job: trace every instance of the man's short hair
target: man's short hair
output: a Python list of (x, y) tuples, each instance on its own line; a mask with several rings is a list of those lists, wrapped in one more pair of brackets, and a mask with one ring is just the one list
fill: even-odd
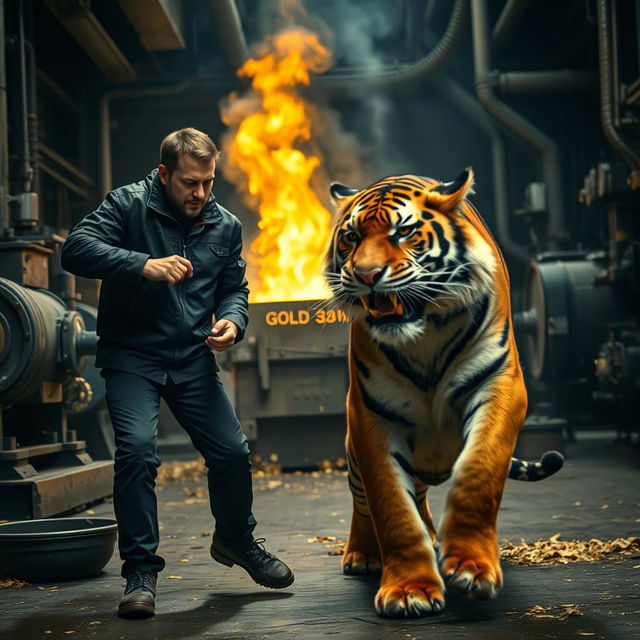
[(187, 154), (199, 160), (205, 161), (218, 160), (220, 153), (217, 147), (208, 135), (194, 128), (183, 128), (167, 135), (162, 141), (160, 151), (160, 163), (166, 166), (169, 172), (173, 172), (177, 167), (179, 159), (183, 154)]

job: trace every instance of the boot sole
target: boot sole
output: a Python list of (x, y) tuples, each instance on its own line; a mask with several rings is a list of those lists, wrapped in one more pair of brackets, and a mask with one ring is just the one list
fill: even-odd
[(118, 608), (118, 617), (126, 619), (138, 619), (152, 617), (155, 613), (155, 606), (145, 602), (132, 602)]
[(276, 589), (281, 589), (290, 586), (294, 581), (294, 575), (292, 574), (285, 582), (279, 583), (267, 582), (253, 574), (249, 569), (242, 565), (237, 563), (230, 558), (211, 548), (210, 553), (212, 559), (228, 567), (232, 567), (235, 564), (243, 568), (256, 583), (267, 588)]

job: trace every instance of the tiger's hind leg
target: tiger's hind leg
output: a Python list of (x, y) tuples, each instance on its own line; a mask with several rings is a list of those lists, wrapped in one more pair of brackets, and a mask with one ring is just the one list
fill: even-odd
[(437, 551), (439, 547), (438, 535), (435, 527), (433, 523), (432, 515), (429, 507), (427, 495), (429, 486), (416, 478), (415, 482), (416, 496), (416, 501), (422, 519), (427, 527), (434, 549)]
[(381, 566), (379, 549), (360, 473), (349, 445), (347, 442), (348, 474), (348, 480), (353, 502), (353, 510), (351, 526), (348, 540), (342, 560), (342, 568), (344, 573), (348, 575), (374, 573), (380, 572)]

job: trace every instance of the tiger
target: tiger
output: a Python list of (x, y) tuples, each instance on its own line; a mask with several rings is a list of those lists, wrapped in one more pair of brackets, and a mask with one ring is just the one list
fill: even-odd
[[(536, 463), (512, 458), (518, 432), (527, 413), (527, 393), (516, 346), (511, 315), (509, 275), (502, 255), (485, 222), (467, 197), (474, 191), (474, 173), (470, 166), (450, 183), (415, 175), (388, 176), (359, 191), (334, 182), (329, 189), (337, 212), (325, 261), (325, 278), (331, 293), (330, 302), (349, 316), (349, 331), (346, 453), (353, 508), (350, 530), (341, 563), (344, 574), (383, 572), (374, 602), (378, 615), (386, 617), (422, 617), (443, 611), (445, 587), (478, 599), (494, 598), (503, 584), (496, 531), (497, 513), (507, 477), (537, 481), (558, 471), (564, 460), (559, 452), (548, 452)], [(428, 487), (452, 479), (438, 533), (434, 525), (426, 496)]]

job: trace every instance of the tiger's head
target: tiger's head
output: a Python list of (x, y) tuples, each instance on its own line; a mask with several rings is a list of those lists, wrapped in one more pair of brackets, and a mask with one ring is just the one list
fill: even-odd
[(402, 343), (419, 338), (424, 332), (426, 314), (451, 309), (473, 301), (474, 258), (469, 236), (470, 226), (461, 213), (467, 195), (473, 189), (474, 175), (469, 167), (452, 182), (442, 183), (429, 178), (406, 175), (385, 178), (360, 191), (335, 183), (331, 187), (331, 195), (338, 205), (337, 220), (327, 256), (325, 274), (335, 302), (354, 318), (364, 317), (376, 341), (390, 343)]

